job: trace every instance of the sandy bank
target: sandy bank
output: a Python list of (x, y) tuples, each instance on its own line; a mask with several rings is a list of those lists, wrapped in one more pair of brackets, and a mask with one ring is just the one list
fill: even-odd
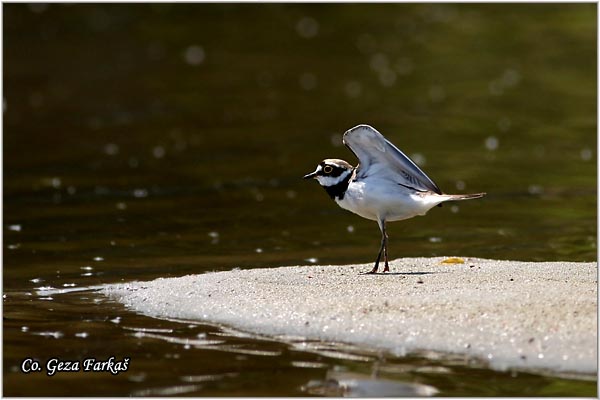
[(208, 321), (269, 335), (292, 335), (358, 344), (387, 349), (397, 354), (425, 350), (464, 354), (488, 361), (492, 368), (546, 369), (563, 372), (595, 373), (597, 352), (596, 283), (597, 265), (593, 263), (499, 261), (466, 258), (463, 263), (443, 263), (448, 258), (406, 258), (392, 261), (392, 274), (361, 275), (372, 267), (367, 265), (281, 267), (269, 269), (237, 270), (106, 286), (104, 293), (138, 312), (151, 316)]

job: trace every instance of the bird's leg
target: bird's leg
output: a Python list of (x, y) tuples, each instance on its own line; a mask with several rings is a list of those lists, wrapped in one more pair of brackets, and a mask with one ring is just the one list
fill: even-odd
[(384, 241), (382, 240), (381, 246), (376, 260), (373, 269), (368, 273), (370, 274), (374, 274), (378, 271), (378, 267), (381, 257), (382, 253), (384, 249)]
[(385, 263), (385, 267), (383, 268), (383, 272), (389, 272), (390, 268), (388, 264), (387, 253), (387, 240), (388, 238), (387, 233), (385, 227), (385, 222), (384, 220), (381, 224), (381, 231), (383, 247), (383, 260)]
[(386, 232), (385, 226), (385, 222), (384, 220), (383, 229), (383, 236), (385, 237), (384, 254), (384, 262), (385, 264), (383, 272), (389, 272), (388, 255), (388, 236)]
[(384, 253), (385, 269), (389, 271), (387, 260), (387, 236), (385, 232), (385, 220), (378, 220), (379, 226), (382, 232), (382, 237), (381, 246), (373, 269), (368, 273), (373, 274), (377, 272), (382, 253)]

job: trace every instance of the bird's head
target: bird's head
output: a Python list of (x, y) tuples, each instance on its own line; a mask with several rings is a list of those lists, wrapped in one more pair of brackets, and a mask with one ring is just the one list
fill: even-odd
[(319, 163), (315, 171), (304, 176), (303, 179), (308, 179), (312, 178), (317, 179), (321, 186), (328, 187), (336, 185), (343, 181), (347, 180), (352, 173), (354, 167), (344, 160), (336, 159), (326, 159)]

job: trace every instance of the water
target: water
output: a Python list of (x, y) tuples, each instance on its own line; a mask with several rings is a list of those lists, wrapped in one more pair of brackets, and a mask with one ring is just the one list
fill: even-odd
[[(475, 5), (434, 4), (266, 5), (45, 5), (7, 4), (4, 8), (4, 277), (4, 395), (272, 395), (415, 394), (413, 383), (432, 387), (442, 396), (596, 395), (596, 381), (585, 377), (557, 377), (513, 371), (494, 372), (459, 357), (426, 355), (394, 356), (346, 346), (250, 336), (227, 328), (182, 321), (162, 321), (134, 314), (88, 289), (49, 296), (37, 292), (40, 287), (83, 289), (101, 284), (243, 268), (319, 263), (328, 264), (371, 262), (380, 244), (377, 225), (339, 209), (316, 183), (300, 180), (323, 158), (355, 159), (341, 143), (342, 132), (358, 123), (371, 123), (423, 167), (444, 192), (488, 192), (485, 199), (432, 209), (427, 216), (388, 225), (391, 257), (455, 255), (502, 259), (590, 261), (596, 260), (596, 10), (593, 4)], [(18, 369), (24, 357), (77, 359), (131, 357), (131, 370), (121, 374), (22, 374)], [(185, 346), (186, 340), (222, 340), (222, 344)]]

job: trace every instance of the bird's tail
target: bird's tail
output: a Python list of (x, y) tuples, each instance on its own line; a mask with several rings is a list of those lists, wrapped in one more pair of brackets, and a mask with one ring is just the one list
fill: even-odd
[(445, 194), (441, 196), (445, 197), (447, 198), (443, 201), (455, 201), (464, 200), (475, 199), (480, 198), (486, 195), (486, 193), (476, 193), (472, 194)]

